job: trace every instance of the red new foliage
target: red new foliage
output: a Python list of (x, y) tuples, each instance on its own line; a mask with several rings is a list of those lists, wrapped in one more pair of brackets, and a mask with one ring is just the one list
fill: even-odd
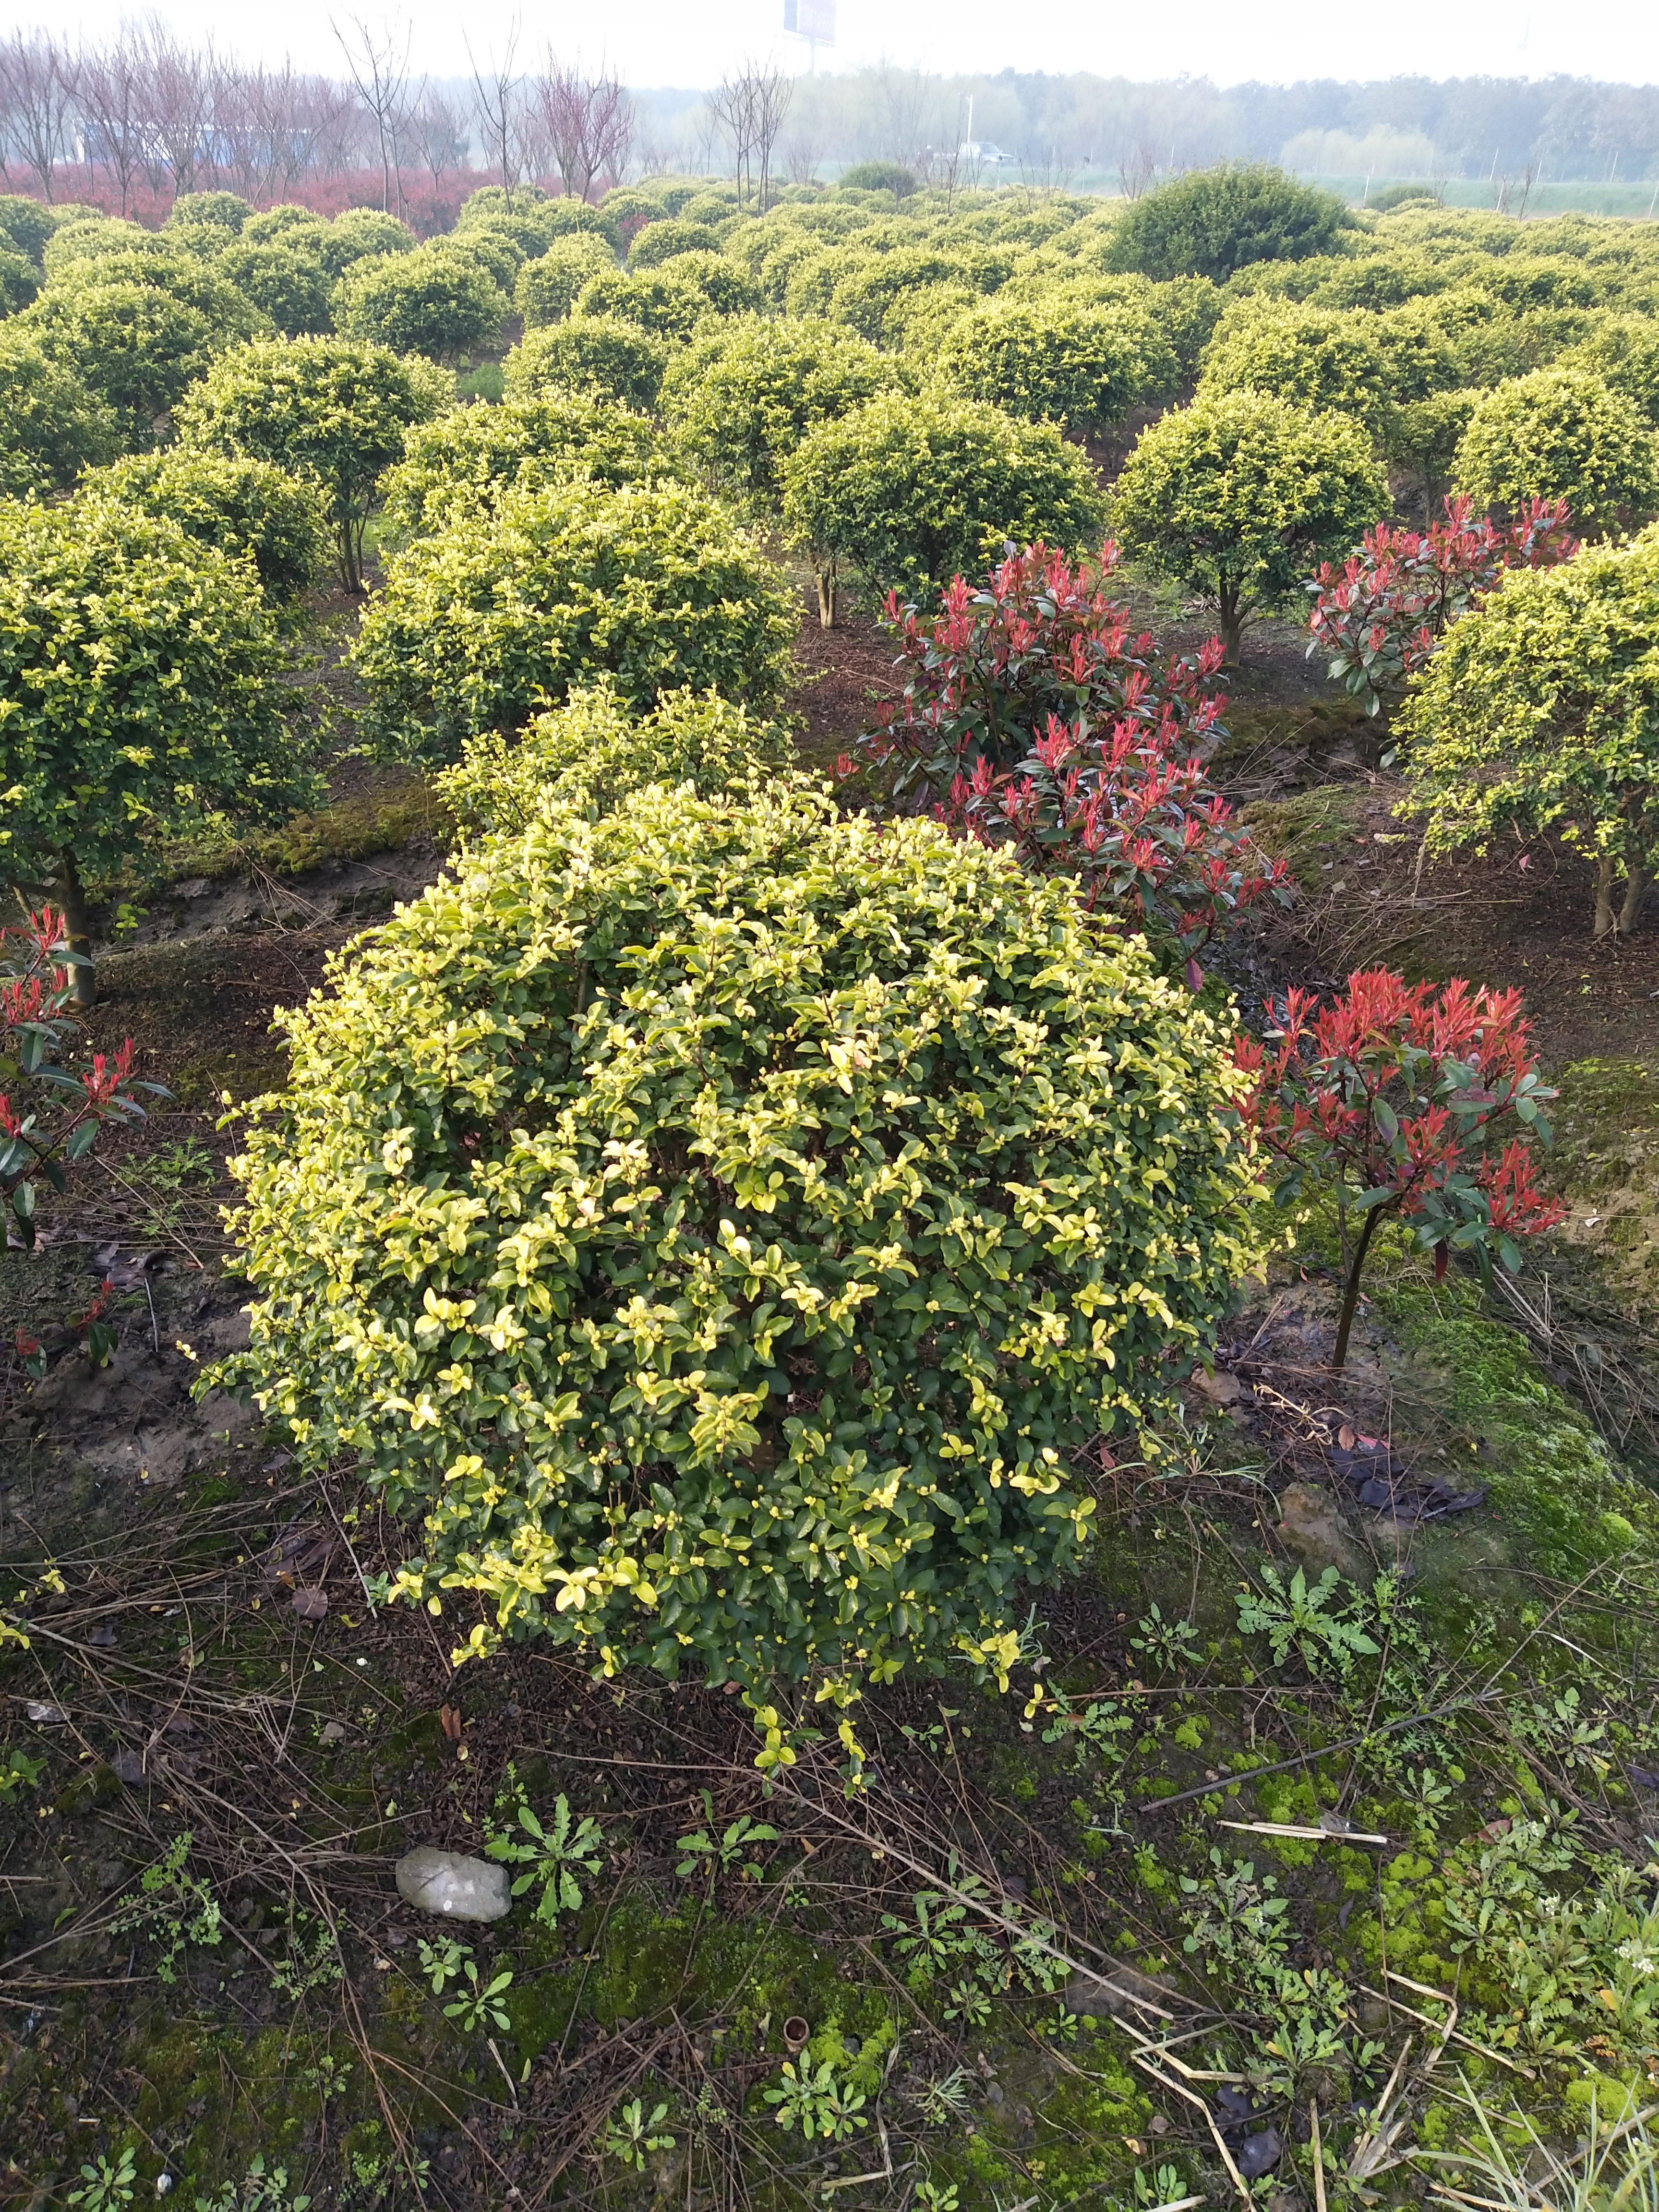
[(889, 596), (885, 627), (898, 638), (906, 684), (901, 698), (879, 708), (876, 728), (860, 739), (866, 763), (885, 772), (900, 798), (930, 799), (938, 818), (984, 842), (1012, 842), (1033, 869), (1078, 875), (1087, 902), (1171, 933), (1187, 959), (1189, 982), (1198, 988), (1197, 952), (1229, 916), (1267, 893), (1285, 900), (1292, 886), (1282, 863), (1261, 856), (1209, 781), (1201, 754), (1222, 738), (1224, 698), (1212, 688), (1222, 647), (1212, 639), (1195, 659), (1159, 658), (1150, 634), (1132, 634), (1126, 610), (1108, 598), (1103, 585), (1119, 555), (1109, 540), (1095, 568), (1075, 568), (1042, 544), (1009, 554), (978, 589), (957, 576), (930, 617)]
[(60, 1191), (64, 1186), (64, 1167), (89, 1151), (100, 1122), (113, 1118), (140, 1118), (143, 1110), (134, 1093), (158, 1086), (133, 1083), (131, 1039), (114, 1054), (94, 1054), (90, 1071), (75, 1075), (53, 1064), (76, 1025), (66, 1017), (72, 981), (63, 917), (47, 907), (21, 927), (0, 927), (0, 1080), (14, 1086), (0, 1094), (0, 1206), (9, 1206), (16, 1233), (32, 1243), (37, 1182), (41, 1177)]
[(1220, 735), (1224, 699), (1210, 689), (1222, 657), (1218, 641), (1211, 640), (1193, 662), (1176, 657), (1159, 662), (1151, 634), (1132, 634), (1127, 610), (1107, 597), (1104, 581), (1119, 560), (1116, 546), (1108, 539), (1093, 569), (1078, 567), (1041, 543), (1010, 553), (977, 588), (957, 575), (932, 617), (889, 594), (883, 627), (898, 641), (902, 696), (878, 708), (876, 728), (860, 740), (866, 758), (890, 771), (900, 794), (924, 785), (938, 798), (981, 758), (1000, 771), (1024, 759), (1054, 717), (1074, 725), (1126, 720), (1156, 733), (1165, 746), (1191, 749)]
[(1571, 556), (1579, 545), (1568, 529), (1570, 513), (1565, 501), (1532, 500), (1512, 523), (1503, 528), (1485, 518), (1472, 523), (1468, 499), (1446, 500), (1445, 520), (1421, 533), (1379, 523), (1340, 568), (1325, 562), (1307, 587), (1315, 596), (1309, 654), (1325, 653), (1329, 673), (1376, 714), (1386, 692), (1397, 690), (1435, 651), (1447, 628), (1498, 583), (1509, 568), (1549, 566)]
[(1011, 841), (1033, 871), (1076, 874), (1087, 906), (1103, 908), (1172, 934), (1187, 963), (1188, 982), (1196, 991), (1202, 984), (1197, 954), (1230, 917), (1268, 894), (1285, 903), (1294, 886), (1283, 862), (1263, 855), (1210, 782), (1202, 762), (1174, 748), (1164, 729), (1150, 730), (1127, 717), (1098, 734), (1051, 716), (1030, 757), (1017, 771), (998, 777), (981, 757), (969, 776), (958, 776), (935, 813), (957, 830), (987, 842)]
[[(1343, 1365), (1365, 1256), (1379, 1221), (1392, 1212), (1406, 1221), (1417, 1244), (1434, 1252), (1439, 1277), (1452, 1248), (1473, 1252), (1485, 1270), (1495, 1255), (1512, 1272), (1521, 1266), (1516, 1238), (1553, 1226), (1565, 1208), (1538, 1190), (1526, 1132), (1548, 1145), (1552, 1133), (1540, 1109), (1557, 1094), (1540, 1084), (1519, 991), (1496, 992), (1455, 979), (1439, 990), (1377, 969), (1351, 975), (1346, 993), (1322, 1006), (1310, 991), (1291, 991), (1272, 1049), (1254, 1036), (1237, 1039), (1235, 1059), (1251, 1083), (1241, 1109), (1247, 1124), (1289, 1170), (1274, 1196), (1279, 1204), (1293, 1203), (1309, 1174), (1334, 1185), (1364, 1221), (1348, 1272), (1333, 1366)], [(1521, 1130), (1493, 1148), (1506, 1121)]]

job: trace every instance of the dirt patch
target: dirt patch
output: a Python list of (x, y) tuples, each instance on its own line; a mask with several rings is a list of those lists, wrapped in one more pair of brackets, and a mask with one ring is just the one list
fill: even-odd
[(860, 732), (871, 725), (875, 702), (893, 695), (895, 652), (872, 617), (854, 605), (842, 603), (834, 629), (823, 630), (818, 617), (815, 592), (810, 583), (801, 587), (801, 617), (795, 651), (799, 673), (785, 702), (785, 712), (801, 716), (804, 726), (799, 742), (803, 758), (812, 766), (830, 767), (842, 752), (851, 750)]

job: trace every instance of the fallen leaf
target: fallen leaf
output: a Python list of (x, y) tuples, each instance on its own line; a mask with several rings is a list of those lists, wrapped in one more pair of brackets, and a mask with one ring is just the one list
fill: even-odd
[(1340, 1448), (1346, 1451), (1351, 1451), (1354, 1449), (1357, 1441), (1356, 1433), (1352, 1427), (1345, 1423), (1339, 1431), (1338, 1442)]

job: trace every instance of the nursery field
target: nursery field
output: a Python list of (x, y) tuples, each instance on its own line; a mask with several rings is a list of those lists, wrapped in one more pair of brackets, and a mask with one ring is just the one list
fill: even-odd
[(1135, 201), (924, 187), (875, 163), (831, 188), (657, 179), (587, 201), (488, 186), (426, 244), (389, 218), (185, 197), (159, 228), (8, 198), (0, 208), (0, 2204), (100, 2212), (164, 2198), (206, 2212), (682, 2205), (687, 2212), (1196, 2212), (1199, 2207), (1651, 2212), (1659, 2188), (1659, 225), (1402, 204), (1362, 215), (1269, 170), (1199, 172)]

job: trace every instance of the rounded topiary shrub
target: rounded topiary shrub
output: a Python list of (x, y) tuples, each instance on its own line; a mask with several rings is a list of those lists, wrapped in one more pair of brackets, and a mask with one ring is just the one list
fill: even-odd
[(538, 1632), (584, 1650), (608, 1671), (631, 1661), (719, 1681), (875, 1674), (957, 1651), (1006, 1666), (1025, 1586), (1071, 1567), (1090, 1525), (1083, 1456), (1163, 1408), (1261, 1252), (1225, 1040), (1188, 993), (1162, 980), (1141, 943), (1103, 940), (1064, 885), (923, 821), (847, 817), (799, 780), (739, 802), (657, 787), (597, 823), (558, 811), (484, 848), (332, 966), (330, 989), (286, 1020), (293, 1048), (289, 1090), (255, 1110), (241, 1159), (243, 1265), (255, 1287), (252, 1347), (239, 1369), (313, 1468), (351, 1455), (393, 1510), (423, 1524), (398, 1587), (448, 1611), (463, 1651)]
[(532, 396), (559, 389), (597, 391), (632, 408), (648, 410), (654, 405), (670, 353), (666, 343), (640, 327), (608, 317), (576, 314), (550, 327), (527, 331), (524, 341), (507, 354), (503, 368), (507, 394)]
[(1659, 503), (1659, 441), (1634, 403), (1582, 368), (1556, 367), (1539, 370), (1500, 386), (1480, 400), (1458, 446), (1453, 471), (1455, 487), (1483, 505), (1516, 508), (1533, 497), (1567, 500), (1576, 522), (1593, 529), (1651, 514)]
[(789, 761), (789, 741), (781, 728), (710, 691), (699, 696), (687, 689), (665, 695), (655, 708), (635, 717), (620, 702), (610, 681), (602, 681), (509, 734), (493, 730), (465, 742), (460, 762), (434, 779), (441, 799), (459, 829), (469, 836), (521, 830), (550, 805), (606, 813), (647, 785), (690, 783), (704, 793), (744, 786), (751, 777), (776, 772)]
[(514, 301), (527, 331), (561, 322), (572, 313), (577, 297), (594, 276), (615, 266), (614, 258), (603, 239), (592, 234), (576, 233), (556, 240), (544, 254), (526, 263), (518, 273)]
[(454, 362), (468, 350), (490, 343), (499, 331), (507, 302), (488, 271), (472, 256), (433, 243), (408, 254), (367, 260), (342, 278), (335, 295), (335, 320), (346, 336), (385, 345), (398, 354), (420, 354), (431, 359)]
[(658, 266), (685, 253), (697, 252), (717, 253), (720, 248), (718, 234), (708, 225), (668, 219), (655, 221), (645, 226), (635, 235), (629, 248), (629, 267), (635, 270)]
[(544, 396), (461, 408), (410, 432), (405, 457), (382, 478), (380, 490), (387, 522), (394, 532), (410, 538), (428, 532), (452, 514), (475, 519), (495, 507), (507, 490), (536, 489), (583, 475), (614, 487), (677, 473), (672, 456), (653, 420), (588, 392), (556, 391)]
[(894, 360), (843, 327), (829, 322), (755, 317), (711, 325), (670, 362), (661, 393), (662, 410), (688, 453), (728, 489), (757, 507), (775, 507), (781, 497), (781, 470), (812, 428), (901, 384), (903, 374)]
[(123, 459), (83, 477), (78, 496), (171, 519), (194, 541), (233, 556), (251, 556), (264, 590), (274, 600), (290, 600), (317, 583), (331, 563), (334, 543), (325, 495), (314, 479), (297, 477), (268, 462), (242, 455), (228, 456), (176, 447)]
[(584, 289), (576, 303), (577, 313), (592, 317), (609, 317), (635, 325), (665, 339), (686, 342), (706, 317), (738, 315), (757, 312), (764, 302), (759, 288), (741, 268), (715, 253), (691, 250), (656, 268), (599, 272)]
[(1176, 352), (1151, 314), (1134, 308), (1087, 308), (1060, 298), (1008, 301), (998, 297), (952, 321), (937, 352), (939, 370), (947, 382), (970, 398), (988, 401), (1018, 416), (1062, 421), (1075, 430), (1097, 431), (1119, 422), (1135, 407), (1170, 398), (1181, 380)]
[(1199, 393), (1206, 398), (1234, 392), (1262, 391), (1304, 409), (1349, 415), (1378, 434), (1391, 426), (1393, 384), (1389, 361), (1371, 333), (1376, 317), (1369, 313), (1336, 312), (1275, 299), (1250, 299), (1236, 303), (1224, 313), (1202, 357)]
[(955, 573), (977, 573), (1005, 539), (1044, 542), (1073, 554), (1098, 536), (1103, 517), (1097, 481), (1087, 458), (1050, 423), (1023, 422), (994, 407), (935, 392), (914, 398), (902, 392), (883, 395), (813, 429), (782, 467), (785, 519), (793, 535), (811, 547), (822, 577), (824, 564), (844, 560), (878, 588), (921, 589), (947, 583)]
[(515, 726), (576, 685), (608, 673), (629, 704), (646, 708), (665, 690), (714, 689), (765, 712), (778, 702), (790, 678), (796, 617), (792, 593), (762, 550), (714, 501), (681, 483), (613, 489), (584, 480), (504, 497), (495, 518), (462, 517), (391, 558), (384, 587), (365, 610), (357, 654), (378, 732), (393, 750), (453, 753), (462, 738), (490, 728)]

